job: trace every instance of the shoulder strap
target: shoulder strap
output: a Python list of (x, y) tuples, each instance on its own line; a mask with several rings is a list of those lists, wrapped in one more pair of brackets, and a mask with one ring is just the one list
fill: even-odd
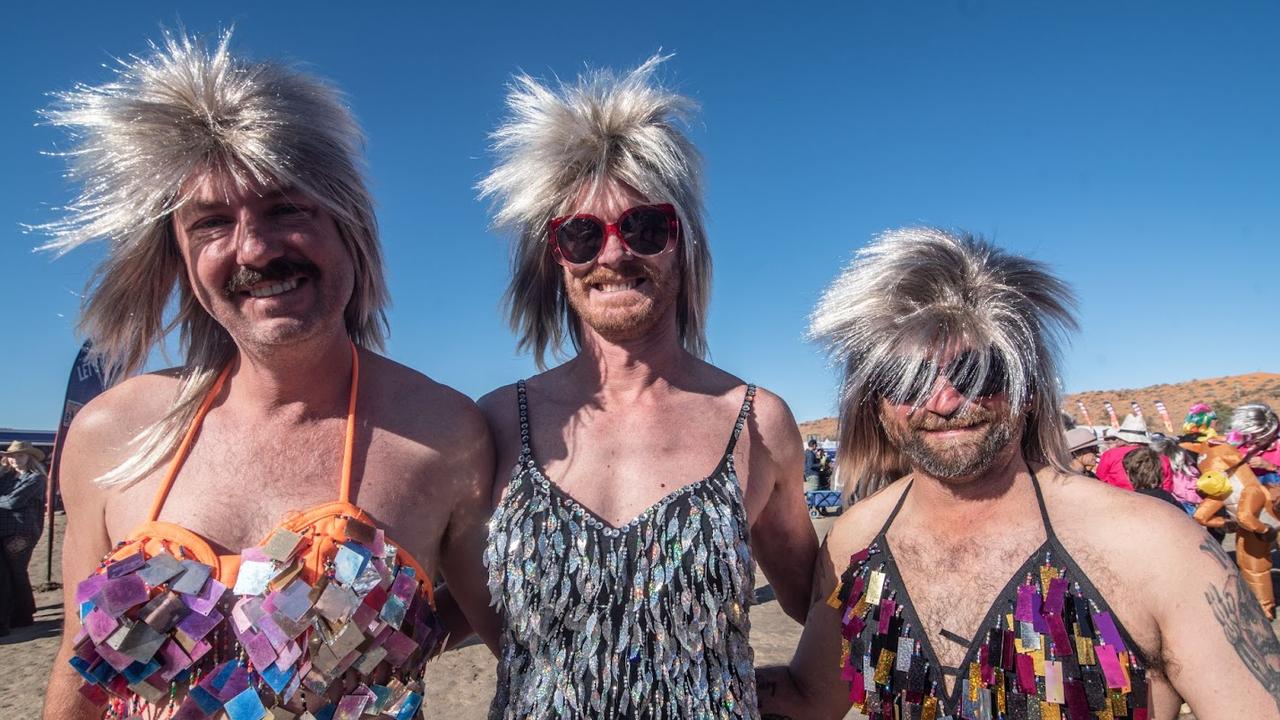
[(521, 457), (526, 459), (532, 456), (528, 415), (528, 406), (526, 384), (526, 379), (521, 379), (517, 381), (517, 394), (522, 453), (521, 451)]
[(1036, 473), (1028, 462), (1026, 466), (1030, 476), (1035, 494), (1039, 510), (1046, 533), (1046, 537), (1051, 538), (1055, 536), (1051, 524), (1042, 492)]
[(351, 492), (356, 423), (356, 413), (359, 383), (359, 357), (357, 349), (353, 341), (351, 345), (352, 361), (348, 408), (344, 438), (344, 445), (339, 498), (342, 503), (350, 503)]
[(754, 384), (748, 384), (743, 402), (725, 451), (724, 456), (731, 456), (734, 451), (738, 439), (750, 414), (757, 388)]
[(907, 496), (912, 488), (915, 480), (911, 480), (903, 491), (890, 514), (886, 519), (883, 525), (877, 534), (877, 538), (885, 535), (904, 504)]
[(220, 372), (198, 408), (170, 463), (165, 476), (151, 506), (148, 519), (152, 522), (157, 520), (171, 488), (189, 452), (192, 442), (213, 402), (219, 394), (229, 374), (232, 363), (228, 362)]

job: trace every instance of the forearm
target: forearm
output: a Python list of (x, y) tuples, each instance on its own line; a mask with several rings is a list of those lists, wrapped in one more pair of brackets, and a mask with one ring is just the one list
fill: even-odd
[(810, 604), (810, 592), (812, 584), (812, 560), (817, 551), (814, 547), (814, 552), (808, 555), (809, 562), (805, 563), (803, 558), (798, 558), (792, 563), (765, 572), (780, 606), (787, 616), (801, 624), (805, 622)]
[(447, 585), (442, 585), (436, 588), (435, 597), (437, 615), (447, 634), (445, 643), (440, 652), (445, 652), (455, 649), (464, 642), (475, 635), (470, 623), (453, 596)]
[(787, 666), (770, 666), (756, 669), (757, 693), (761, 720), (803, 720), (827, 718), (840, 719), (844, 712), (843, 708), (821, 707), (818, 699), (813, 697)]
[(65, 642), (56, 657), (50, 672), (42, 716), (43, 720), (95, 720), (102, 716), (102, 709), (89, 702), (79, 691), (83, 681), (77, 672), (69, 665), (68, 660), (72, 654), (72, 649)]

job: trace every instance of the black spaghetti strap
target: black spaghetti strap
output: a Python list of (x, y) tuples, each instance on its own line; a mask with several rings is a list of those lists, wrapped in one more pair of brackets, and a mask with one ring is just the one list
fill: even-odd
[(526, 382), (523, 378), (517, 381), (517, 392), (519, 416), (519, 423), (521, 436), (522, 458), (529, 458), (532, 456), (528, 416), (528, 407), (526, 387)]
[(724, 454), (726, 457), (731, 457), (736, 446), (737, 441), (745, 425), (746, 420), (750, 414), (757, 388), (755, 384), (748, 384), (742, 406), (736, 421)]
[(914, 480), (911, 480), (906, 487), (876, 537), (884, 537), (899, 512), (903, 506), (906, 498), (914, 483)]
[(1026, 466), (1030, 475), (1035, 494), (1045, 531), (1047, 540), (1055, 537), (1049, 517), (1039, 482), (1036, 473), (1028, 462)]

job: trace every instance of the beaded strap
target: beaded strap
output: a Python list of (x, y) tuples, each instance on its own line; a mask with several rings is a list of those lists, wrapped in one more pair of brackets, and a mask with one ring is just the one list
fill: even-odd
[(732, 456), (737, 441), (744, 427), (751, 410), (754, 398), (757, 390), (757, 386), (753, 384), (748, 384), (745, 396), (737, 419), (724, 455)]
[(522, 379), (517, 381), (517, 389), (520, 431), (521, 435), (522, 458), (531, 458), (532, 456), (528, 416), (528, 408), (526, 384), (526, 380)]

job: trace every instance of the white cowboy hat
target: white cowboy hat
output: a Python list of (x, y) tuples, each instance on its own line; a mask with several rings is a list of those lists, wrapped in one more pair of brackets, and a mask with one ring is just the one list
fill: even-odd
[(1144, 444), (1150, 442), (1147, 426), (1144, 419), (1128, 413), (1118, 429), (1108, 430), (1105, 436), (1118, 438), (1127, 443)]

